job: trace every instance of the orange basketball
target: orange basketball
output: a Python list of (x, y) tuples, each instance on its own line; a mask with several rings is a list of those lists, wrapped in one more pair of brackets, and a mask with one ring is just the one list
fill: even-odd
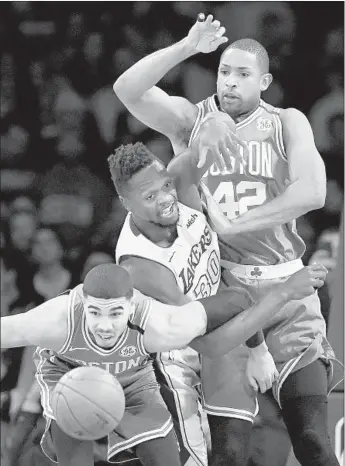
[(74, 438), (81, 440), (96, 440), (106, 436), (118, 425), (123, 416), (125, 408), (125, 396), (122, 387), (116, 378), (101, 368), (95, 367), (79, 367), (68, 372), (59, 380), (53, 392), (52, 399), (52, 407), (57, 424), (65, 433)]

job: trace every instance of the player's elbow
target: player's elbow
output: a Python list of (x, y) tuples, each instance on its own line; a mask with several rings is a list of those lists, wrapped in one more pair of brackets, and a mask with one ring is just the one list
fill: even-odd
[(326, 189), (319, 185), (316, 185), (309, 189), (308, 204), (308, 206), (310, 211), (320, 209), (324, 207), (326, 195)]
[(122, 74), (115, 82), (113, 85), (113, 89), (116, 95), (122, 103), (126, 104), (130, 99), (130, 90), (128, 85), (126, 85), (126, 80)]

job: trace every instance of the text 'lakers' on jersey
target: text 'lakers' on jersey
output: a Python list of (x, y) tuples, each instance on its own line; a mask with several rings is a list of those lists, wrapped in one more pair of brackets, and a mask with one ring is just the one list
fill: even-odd
[[(102, 349), (94, 343), (86, 325), (82, 295), (82, 284), (77, 287), (70, 291), (68, 315), (68, 336), (61, 350), (57, 352), (52, 350), (38, 347), (35, 354), (35, 362), (37, 367), (36, 376), (38, 382), (44, 395), (50, 396), (46, 389), (57, 375), (62, 375), (75, 367), (84, 366), (97, 366), (106, 370), (117, 378), (126, 392), (130, 392), (155, 380), (151, 357), (144, 349), (143, 338), (150, 308), (151, 300), (136, 292), (139, 299), (135, 299), (136, 307), (128, 322), (126, 329), (115, 346), (110, 349)], [(50, 402), (45, 405), (50, 407)]]
[(170, 247), (164, 248), (156, 245), (141, 234), (135, 227), (129, 213), (126, 219), (117, 244), (116, 253), (116, 260), (118, 264), (126, 256), (136, 256), (154, 261), (166, 267), (172, 272), (181, 291), (193, 300), (215, 294), (218, 289), (220, 278), (220, 266), (219, 249), (217, 237), (208, 224), (204, 214), (179, 203), (179, 218), (177, 226), (178, 237)]
[[(240, 139), (246, 143), (247, 150), (238, 145), (238, 149), (242, 154), (246, 164), (241, 163), (240, 157), (231, 156), (231, 168), (219, 167), (215, 162), (204, 175), (203, 180), (224, 213), (230, 220), (273, 199), (283, 192), (290, 183), (288, 163), (284, 148), (282, 124), (279, 114), (281, 109), (275, 108), (261, 100), (257, 109), (244, 120), (236, 125), (236, 132)], [(220, 246), (222, 258), (236, 263), (252, 265), (261, 264), (273, 265), (299, 258), (303, 255), (305, 248), (303, 241), (297, 233), (295, 221), (277, 227), (232, 237), (229, 245), (220, 240)], [(190, 144), (198, 133), (201, 121), (208, 112), (219, 111), (216, 96), (212, 96), (197, 104), (199, 108), (199, 113), (191, 135)]]

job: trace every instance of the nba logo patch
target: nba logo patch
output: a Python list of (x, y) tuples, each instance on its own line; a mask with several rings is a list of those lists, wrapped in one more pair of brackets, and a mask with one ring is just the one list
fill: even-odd
[(263, 131), (268, 131), (272, 129), (273, 129), (273, 121), (269, 119), (263, 118), (258, 118), (257, 122), (257, 126), (258, 130)]
[(136, 347), (131, 345), (125, 347), (120, 351), (120, 355), (123, 357), (129, 357), (134, 356), (137, 351)]

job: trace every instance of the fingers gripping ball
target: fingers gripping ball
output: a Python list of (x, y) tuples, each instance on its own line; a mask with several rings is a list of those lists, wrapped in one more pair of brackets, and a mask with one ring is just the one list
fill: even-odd
[(59, 380), (53, 392), (52, 399), (52, 407), (57, 424), (67, 435), (80, 440), (96, 440), (106, 436), (118, 425), (123, 416), (125, 408), (125, 396), (122, 387), (115, 377), (104, 370), (97, 367), (79, 367), (68, 372)]

